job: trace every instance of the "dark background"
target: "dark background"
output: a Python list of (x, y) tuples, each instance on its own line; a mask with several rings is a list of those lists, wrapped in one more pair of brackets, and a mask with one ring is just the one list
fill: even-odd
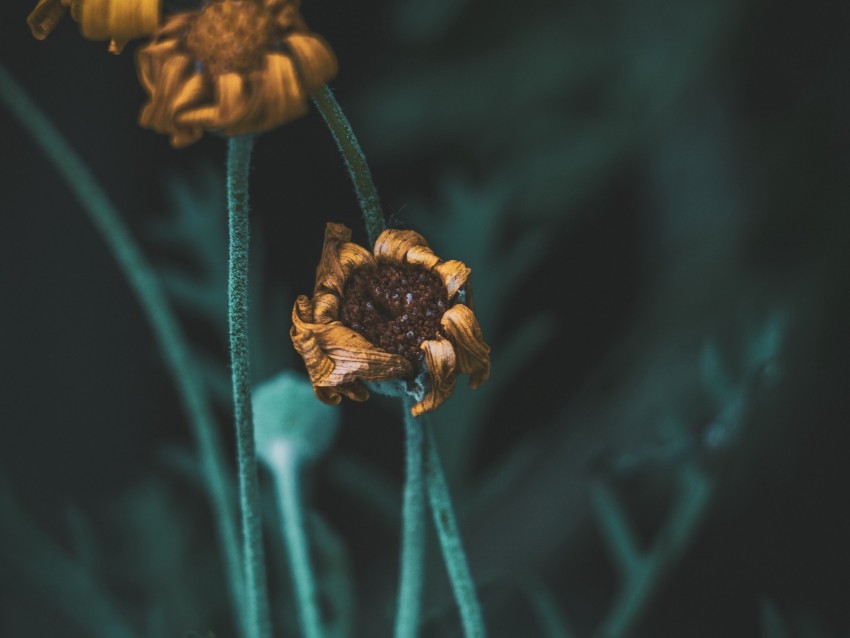
[[(439, 256), (472, 265), (478, 314), (493, 351), (493, 378), (477, 394), (461, 389), (434, 419), (491, 636), (546, 636), (547, 614), (562, 616), (578, 636), (592, 635), (612, 602), (619, 583), (590, 507), (589, 485), (601, 480), (618, 493), (645, 547), (657, 540), (682, 467), (698, 466), (716, 487), (705, 517), (649, 602), (635, 636), (848, 636), (848, 341), (850, 76), (847, 10), (806, 3), (748, 0), (552, 2), (375, 0), (365, 3), (304, 2), (303, 15), (335, 48), (341, 69), (331, 85), (362, 143), (388, 216), (425, 234)], [(70, 561), (86, 565), (114, 606), (146, 636), (234, 635), (208, 510), (200, 490), (187, 423), (143, 314), (105, 245), (55, 169), (5, 109), (0, 109), (0, 212), (0, 461), (5, 511), (0, 528), (0, 636), (89, 636), (66, 607), (81, 606), (60, 585)], [(135, 123), (144, 97), (134, 69), (135, 42), (119, 57), (107, 55), (105, 43), (84, 41), (68, 19), (44, 43), (33, 40), (25, 23), (29, 2), (0, 5), (0, 60), (87, 162), (164, 278), (218, 404), (221, 435), (232, 453), (225, 332), (224, 140), (211, 134), (183, 151)], [(331, 137), (317, 113), (258, 137), (252, 169), (254, 369), (258, 383), (284, 369), (303, 369), (287, 338), (294, 295), (310, 291), (326, 220), (346, 223), (366, 242), (355, 198)], [(397, 503), (402, 477), (402, 429), (396, 404), (376, 398), (365, 405), (344, 404), (338, 440), (307, 476), (307, 498), (345, 549), (353, 587), (352, 636), (390, 634), (398, 539)], [(434, 544), (426, 597), (426, 636), (459, 636), (448, 584)], [(295, 635), (285, 565), (272, 528), (266, 530), (278, 635)]]

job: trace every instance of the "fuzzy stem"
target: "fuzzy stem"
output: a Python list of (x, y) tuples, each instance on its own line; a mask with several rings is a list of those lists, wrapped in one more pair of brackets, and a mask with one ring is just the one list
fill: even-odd
[(425, 527), (422, 446), (423, 442), (422, 431), (423, 423), (412, 416), (409, 412), (414, 400), (404, 399), (403, 404), (405, 419), (406, 457), (406, 477), (403, 497), (400, 572), (400, 579), (395, 626), (395, 638), (411, 638), (416, 636), (418, 632), (424, 574), (425, 540)]
[(240, 627), (245, 628), (243, 605), (243, 582), (235, 518), (228, 495), (228, 471), (214, 425), (214, 417), (200, 378), (193, 366), (189, 347), (152, 268), (145, 260), (142, 252), (107, 195), (83, 160), (71, 147), (59, 131), (4, 68), (0, 65), (0, 98), (32, 137), (52, 163), (98, 231), (121, 268), (146, 315), (186, 412), (200, 459), (207, 490), (216, 519), (218, 540), (223, 556), (234, 611)]
[(282, 441), (274, 443), (269, 453), (276, 485), (283, 538), (287, 551), (292, 579), (297, 600), (299, 617), (304, 638), (321, 638), (323, 632), (317, 600), (315, 580), (311, 568), (309, 546), (304, 522), (299, 483), (299, 462), (297, 449), (293, 444)]
[(256, 454), (252, 412), (248, 333), (248, 310), (249, 220), (248, 183), (253, 136), (229, 137), (227, 161), (227, 192), (229, 231), (228, 295), (228, 318), (232, 382), (236, 433), (239, 488), (243, 533), (243, 562), (245, 581), (245, 598), (251, 638), (268, 638), (271, 631), (263, 554)]
[(363, 152), (349, 122), (329, 87), (325, 85), (312, 99), (322, 116), (335, 140), (342, 155), (362, 211), (370, 244), (374, 244), (378, 236), (385, 228), (385, 221), (378, 194)]
[(434, 435), (430, 425), (426, 421), (425, 452), (425, 469), (426, 483), (431, 509), (443, 556), (459, 611), (466, 638), (483, 638), (486, 634), (479, 604), (463, 547), (442, 468)]

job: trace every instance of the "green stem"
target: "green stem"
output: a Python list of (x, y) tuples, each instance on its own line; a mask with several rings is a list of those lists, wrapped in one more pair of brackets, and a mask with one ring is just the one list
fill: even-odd
[(282, 441), (275, 443), (269, 453), (276, 484), (282, 530), (298, 605), (299, 617), (304, 638), (321, 638), (323, 632), (317, 600), (315, 581), (310, 564), (310, 552), (305, 528), (299, 483), (299, 465), (298, 452), (295, 445)]
[(425, 468), (426, 484), (432, 513), (444, 559), (460, 614), (465, 636), (469, 638), (483, 638), (485, 634), (483, 619), (457, 525), (439, 456), (434, 435), (430, 425), (426, 421), (425, 454)]
[(412, 416), (409, 412), (414, 400), (406, 399), (402, 403), (405, 416), (406, 460), (406, 477), (403, 498), (400, 579), (395, 627), (395, 638), (411, 638), (416, 636), (418, 631), (424, 573), (425, 541), (422, 445), (423, 441), (422, 432), (423, 423)]
[(243, 563), (245, 582), (245, 597), (249, 627), (249, 638), (268, 638), (271, 631), (263, 554), (257, 465), (252, 410), (248, 334), (248, 322), (249, 214), (248, 183), (253, 136), (229, 137), (227, 161), (227, 193), (229, 230), (228, 319), (235, 426), (236, 430), (239, 492), (243, 532)]
[(652, 549), (638, 560), (628, 565), (624, 577), (624, 584), (612, 607), (595, 635), (599, 638), (622, 638), (633, 635), (635, 628), (645, 612), (649, 602), (657, 591), (666, 576), (686, 549), (708, 508), (713, 494), (713, 481), (695, 466), (685, 466), (680, 471), (679, 480), (681, 492), (667, 522), (657, 536)]
[(51, 122), (4, 68), (0, 66), (0, 98), (48, 157), (98, 231), (121, 268), (146, 315), (186, 412), (201, 462), (205, 483), (216, 519), (218, 540), (224, 559), (231, 597), (237, 620), (244, 629), (242, 577), (237, 533), (231, 503), (228, 497), (228, 471), (214, 425), (214, 418), (201, 381), (193, 365), (188, 345), (155, 275), (108, 196), (83, 160), (72, 148)]
[(370, 244), (373, 244), (379, 235), (385, 228), (385, 221), (378, 194), (363, 152), (349, 122), (329, 87), (325, 85), (312, 99), (322, 116), (335, 140), (342, 155), (362, 211)]

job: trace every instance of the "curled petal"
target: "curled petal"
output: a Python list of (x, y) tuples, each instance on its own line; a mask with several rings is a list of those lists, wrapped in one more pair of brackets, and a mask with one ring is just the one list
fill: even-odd
[(470, 386), (474, 389), (490, 377), (490, 347), (484, 340), (483, 333), (473, 312), (470, 308), (462, 304), (456, 304), (445, 312), (441, 319), (441, 325), (447, 337), (454, 345), (457, 358), (457, 367), (459, 372), (470, 375)]
[(307, 95), (313, 94), (332, 78), (336, 75), (338, 66), (336, 58), (330, 46), (318, 34), (293, 32), (285, 40), (285, 44), (291, 52), (294, 61), (299, 71), (304, 90)]
[(39, 40), (43, 40), (54, 30), (56, 26), (66, 13), (68, 9), (67, 5), (59, 0), (40, 0), (35, 8), (29, 15), (27, 19), (27, 23), (31, 30), (33, 37)]
[(467, 281), (472, 270), (462, 262), (455, 260), (449, 260), (438, 264), (434, 269), (440, 276), (446, 287), (449, 300), (451, 300), (457, 292)]
[(437, 408), (451, 396), (456, 383), (456, 358), (455, 351), (450, 341), (438, 337), (437, 339), (424, 341), (420, 347), (425, 356), (425, 362), (432, 380), (432, 387), (423, 399), (411, 408), (411, 414), (415, 417)]
[(413, 373), (410, 363), (403, 357), (385, 352), (375, 346), (361, 335), (337, 321), (325, 324), (313, 322), (316, 317), (313, 305), (306, 296), (300, 296), (296, 301), (292, 316), (293, 326), (290, 333), (294, 346), (304, 360), (312, 383), (316, 387), (334, 387), (359, 381), (378, 381), (409, 376)]
[(340, 301), (339, 297), (335, 294), (331, 293), (318, 293), (313, 298), (313, 312), (316, 323), (326, 324), (339, 319)]
[(172, 145), (181, 146), (196, 140), (201, 136), (202, 130), (200, 126), (179, 126), (176, 121), (178, 110), (196, 102), (202, 97), (205, 91), (201, 77), (196, 73), (187, 80), (186, 75), (191, 66), (191, 61), (188, 55), (161, 55), (140, 50), (139, 61), (139, 71), (144, 85), (152, 87), (149, 101), (143, 108), (139, 117), (141, 125), (159, 132), (169, 133), (172, 137)]
[(345, 280), (353, 272), (359, 268), (368, 267), (373, 267), (377, 264), (374, 256), (365, 248), (357, 244), (350, 242), (343, 242), (339, 248), (338, 255)]
[(306, 95), (302, 87), (295, 67), (291, 59), (281, 54), (271, 53), (266, 55), (261, 69), (250, 74), (250, 90), (247, 96), (244, 117), (223, 132), (229, 135), (235, 135), (269, 130), (279, 125), (305, 115), (308, 111)]
[(167, 17), (165, 22), (155, 36), (159, 40), (166, 38), (178, 38), (182, 36), (190, 25), (197, 17), (197, 13), (193, 11), (185, 11), (171, 14)]
[(346, 396), (350, 399), (360, 402), (366, 401), (369, 397), (369, 391), (358, 381), (333, 387), (318, 387), (314, 386), (314, 393), (322, 402), (333, 405), (339, 405), (342, 396)]
[(424, 267), (430, 269), (437, 265), (441, 261), (428, 246), (412, 246), (407, 252), (405, 256), (406, 263), (419, 265)]
[(419, 247), (428, 248), (427, 242), (423, 236), (416, 232), (411, 230), (387, 229), (382, 232), (376, 241), (374, 248), (374, 253), (377, 258), (392, 261), (403, 262), (409, 250)]
[(162, 0), (86, 0), (80, 4), (79, 19), (83, 36), (95, 40), (113, 39), (119, 42), (125, 42), (131, 39), (152, 34), (156, 31), (160, 23)]
[(324, 379), (322, 385), (337, 385), (355, 380), (372, 381), (381, 381), (411, 376), (412, 370), (410, 363), (403, 357), (380, 350), (358, 333), (337, 322), (336, 324), (327, 326), (318, 335), (324, 349), (335, 365), (333, 372)]
[[(312, 385), (316, 388), (319, 383), (331, 375), (334, 368), (334, 364), (330, 357), (324, 352), (321, 342), (316, 336), (314, 332), (304, 327), (296, 324), (290, 329), (290, 335), (295, 348), (304, 360)], [(297, 302), (296, 308), (293, 312), (293, 323), (297, 312)]]
[(351, 241), (351, 230), (342, 224), (328, 222), (326, 225), (324, 242), (321, 259), (316, 271), (315, 292), (322, 290), (331, 291), (341, 296), (343, 292), (346, 274), (341, 261), (339, 251), (342, 244)]
[(174, 123), (176, 129), (198, 127), (213, 130), (220, 130), (230, 135), (228, 129), (241, 121), (245, 114), (247, 104), (245, 96), (246, 89), (244, 78), (239, 73), (232, 72), (220, 74), (214, 77), (214, 98), (211, 106), (189, 108), (175, 114)]

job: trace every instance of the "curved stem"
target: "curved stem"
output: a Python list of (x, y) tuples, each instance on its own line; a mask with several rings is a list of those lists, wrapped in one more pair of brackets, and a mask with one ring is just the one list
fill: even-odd
[(378, 194), (363, 152), (349, 122), (329, 87), (325, 85), (312, 99), (330, 130), (342, 155), (352, 181), (363, 215), (370, 244), (374, 244), (378, 236), (385, 228), (385, 221)]
[(323, 632), (317, 600), (315, 579), (311, 568), (309, 547), (304, 523), (302, 502), (300, 497), (298, 452), (293, 444), (282, 441), (274, 443), (269, 453), (275, 479), (283, 536), (289, 560), (290, 569), (297, 601), (299, 617), (304, 638), (321, 638)]
[(469, 638), (482, 638), (486, 635), (483, 619), (457, 525), (432, 429), (426, 420), (425, 427), (425, 468), (426, 484), (432, 513), (444, 559), (456, 601), (458, 605), (465, 636)]
[(263, 555), (257, 467), (252, 410), (248, 334), (248, 315), (249, 217), (248, 182), (253, 136), (241, 136), (228, 139), (227, 174), (227, 191), (229, 230), (228, 319), (235, 426), (236, 430), (239, 492), (242, 518), (245, 595), (251, 638), (267, 638), (271, 632)]
[(403, 499), (400, 579), (395, 626), (395, 638), (415, 638), (418, 630), (424, 574), (425, 541), (423, 468), (422, 455), (422, 431), (423, 423), (412, 416), (410, 410), (413, 403), (413, 399), (404, 399), (403, 404), (405, 419), (406, 457), (406, 475)]
[(107, 195), (83, 160), (72, 148), (51, 122), (4, 68), (0, 66), (0, 98), (49, 159), (100, 234), (122, 270), (146, 315), (186, 412), (201, 462), (205, 482), (216, 520), (218, 540), (222, 552), (235, 614), (240, 627), (245, 627), (243, 611), (243, 587), (237, 531), (228, 492), (228, 471), (214, 425), (214, 417), (200, 378), (193, 366), (189, 347), (152, 268), (145, 260), (142, 252)]

